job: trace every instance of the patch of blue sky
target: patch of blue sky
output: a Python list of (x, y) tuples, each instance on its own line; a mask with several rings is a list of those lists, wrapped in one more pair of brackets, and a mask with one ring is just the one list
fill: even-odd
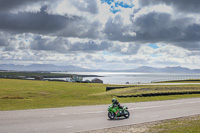
[(151, 57), (161, 57), (161, 55), (152, 54)]
[(119, 7), (127, 8), (131, 8), (135, 5), (131, 4), (129, 4), (122, 2), (124, 1), (118, 2), (120, 1), (116, 2), (113, 0), (101, 0), (101, 3), (106, 3), (110, 5), (111, 5), (110, 11), (115, 14), (116, 12), (120, 12), (121, 10), (120, 11)]
[(162, 47), (167, 46), (166, 44), (161, 44)]
[(159, 47), (155, 44), (150, 43), (149, 45), (148, 43), (148, 46), (154, 49), (158, 49)]
[(102, 54), (105, 55), (111, 55), (111, 54), (105, 51), (103, 51)]
[(113, 3), (111, 2), (114, 2), (114, 0), (101, 0), (101, 3), (108, 3), (109, 5)]
[(117, 3), (114, 4), (122, 7), (125, 8), (131, 8), (135, 5), (132, 4), (130, 5), (126, 3), (122, 2), (119, 2)]
[(115, 7), (116, 6), (111, 6), (111, 7), (110, 11), (115, 14), (116, 13), (122, 11), (120, 9)]

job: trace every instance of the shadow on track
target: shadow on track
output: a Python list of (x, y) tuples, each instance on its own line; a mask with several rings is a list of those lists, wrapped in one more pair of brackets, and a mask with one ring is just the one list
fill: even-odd
[(129, 118), (117, 118), (113, 119), (112, 120), (110, 119), (106, 119), (109, 121), (116, 121), (128, 119)]

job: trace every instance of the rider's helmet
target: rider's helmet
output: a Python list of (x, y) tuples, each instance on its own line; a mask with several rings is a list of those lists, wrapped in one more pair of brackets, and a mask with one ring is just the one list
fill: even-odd
[(112, 103), (113, 103), (117, 100), (115, 98), (112, 98)]

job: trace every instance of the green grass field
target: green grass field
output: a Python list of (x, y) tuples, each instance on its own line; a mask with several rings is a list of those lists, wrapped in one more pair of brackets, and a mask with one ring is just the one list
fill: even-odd
[(45, 108), (56, 107), (70, 106), (85, 105), (92, 105), (97, 104), (106, 103), (106, 101), (110, 101), (110, 97), (104, 97), (88, 96), (90, 95), (101, 92), (105, 91), (105, 89), (106, 85), (100, 84), (93, 84), (73, 83), (65, 82), (43, 81), (27, 80), (5, 79), (0, 79), (0, 110), (6, 110), (27, 109)]
[[(141, 86), (129, 88), (113, 90), (106, 92), (106, 86), (110, 86), (103, 84), (81, 83), (60, 82), (52, 81), (41, 81), (29, 80), (7, 79), (0, 79), (0, 110), (13, 110), (28, 109), (47, 108), (64, 107), (69, 106), (92, 105), (107, 104), (111, 103), (112, 97), (117, 94), (126, 94), (124, 95), (154, 92), (169, 91), (200, 90), (200, 85), (164, 86)], [(191, 95), (177, 95), (169, 96), (147, 97), (125, 98), (117, 98), (120, 103), (136, 102), (151, 101), (165, 100), (183, 98), (200, 97), (200, 94), (195, 94)]]
[(179, 118), (175, 120), (170, 120), (154, 125), (149, 132), (154, 133), (199, 133), (200, 131), (200, 116), (191, 116), (193, 117)]

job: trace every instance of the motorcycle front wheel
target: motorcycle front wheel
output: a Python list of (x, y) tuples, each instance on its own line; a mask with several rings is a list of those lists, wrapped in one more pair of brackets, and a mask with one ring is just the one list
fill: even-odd
[(110, 119), (114, 119), (115, 118), (115, 114), (112, 112), (108, 112), (108, 116)]
[(125, 112), (124, 116), (125, 118), (129, 118), (130, 114), (128, 110), (123, 111)]

